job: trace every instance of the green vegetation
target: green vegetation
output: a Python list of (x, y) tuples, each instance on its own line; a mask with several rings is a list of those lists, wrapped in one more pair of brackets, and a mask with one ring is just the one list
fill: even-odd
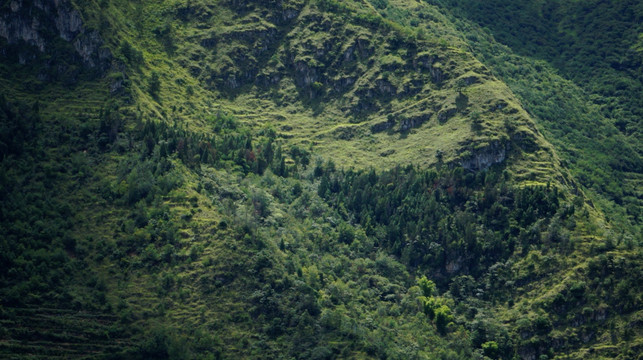
[[(0, 108), (0, 358), (124, 358), (143, 359), (308, 358), (473, 359), (636, 358), (642, 345), (641, 320), (640, 155), (636, 99), (624, 98), (641, 86), (631, 54), (638, 51), (630, 32), (611, 45), (621, 62), (609, 76), (630, 84), (617, 91), (592, 91), (608, 81), (595, 76), (587, 87), (578, 80), (603, 67), (572, 56), (581, 71), (556, 62), (560, 45), (532, 46), (540, 25), (555, 24), (570, 36), (567, 46), (592, 50), (575, 26), (607, 22), (605, 15), (587, 10), (582, 22), (572, 20), (578, 4), (556, 5), (555, 16), (527, 11), (526, 2), (481, 4), (478, 11), (506, 9), (508, 18), (546, 17), (547, 21), (520, 36), (499, 14), (484, 24), (459, 2), (386, 1), (139, 1), (105, 0), (85, 3), (62, 2), (56, 10), (27, 2), (0, 6), (0, 18), (14, 10), (13, 19), (47, 18), (48, 10), (71, 17), (75, 8), (83, 25), (67, 42), (56, 22), (41, 20), (45, 52), (23, 41), (1, 37)], [(632, 107), (617, 124), (614, 111)], [(635, 21), (623, 18), (619, 29)]]
[[(453, 7), (452, 12), (461, 18), (455, 20), (480, 59), (494, 70), (521, 100), (526, 109), (532, 114), (575, 176), (614, 223), (641, 239), (641, 168), (642, 164), (640, 124), (643, 104), (639, 95), (643, 90), (643, 82), (640, 55), (635, 48), (636, 38), (643, 30), (640, 19), (643, 9), (640, 3), (632, 1), (571, 3), (555, 1), (540, 3), (529, 1), (492, 1), (462, 8), (454, 2), (444, 1), (442, 7)], [(462, 18), (474, 20), (477, 24), (465, 22)], [(531, 26), (515, 29), (525, 23)]]

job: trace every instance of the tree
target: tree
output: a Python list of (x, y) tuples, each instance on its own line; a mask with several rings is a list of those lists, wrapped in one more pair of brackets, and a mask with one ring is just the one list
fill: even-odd
[(153, 71), (150, 78), (148, 82), (148, 90), (151, 96), (156, 100), (158, 100), (161, 85), (159, 73), (157, 71)]
[(342, 243), (351, 244), (353, 241), (355, 236), (355, 232), (352, 226), (344, 222), (343, 222), (338, 226), (339, 230), (338, 241)]
[(433, 296), (435, 292), (436, 288), (436, 287), (435, 283), (431, 280), (427, 279), (426, 276), (423, 276), (417, 280), (417, 284), (420, 288), (422, 290), (423, 296), (428, 297), (426, 298)]
[(447, 331), (447, 325), (453, 321), (453, 316), (450, 308), (446, 305), (443, 305), (435, 310), (435, 322), (437, 330), (440, 334), (445, 335)]
[(498, 356), (498, 344), (494, 341), (489, 341), (482, 344), (481, 347), (483, 351), (484, 355), (492, 359), (496, 359)]

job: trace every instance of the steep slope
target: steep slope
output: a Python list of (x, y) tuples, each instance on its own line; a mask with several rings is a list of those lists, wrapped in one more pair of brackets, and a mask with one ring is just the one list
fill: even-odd
[(466, 2), (441, 1), (457, 14), (472, 20), (489, 30), (499, 42), (506, 45), (518, 54), (547, 61), (565, 77), (573, 81), (587, 92), (594, 95), (592, 99), (606, 118), (611, 120), (632, 144), (640, 143), (641, 113), (643, 106), (639, 94), (643, 91), (642, 82), (641, 44), (643, 5), (636, 1), (603, 1), (565, 2), (552, 0), (543, 2), (529, 1), (500, 1), (471, 4)]
[(0, 354), (4, 357), (128, 358), (457, 358), (632, 357), (640, 347), (640, 248), (631, 239), (614, 237), (600, 211), (591, 206), (515, 95), (471, 54), (461, 34), (437, 7), (415, 2), (303, 1), (199, 1), (129, 2), (116, 0), (91, 3), (11, 1), (2, 6), (2, 139), (2, 226)]
[[(563, 3), (556, 1), (537, 2), (525, 1), (510, 2), (496, 1), (465, 7), (466, 1), (461, 3), (442, 1), (441, 7), (459, 17), (454, 19), (481, 60), (503, 79), (520, 98), (525, 107), (536, 119), (578, 180), (602, 206), (618, 227), (627, 229), (635, 236), (641, 233), (641, 172), (643, 161), (641, 156), (640, 115), (643, 108), (639, 94), (643, 91), (640, 45), (642, 7), (639, 2), (624, 2), (601, 1)], [(505, 8), (503, 12), (495, 11), (500, 7)]]

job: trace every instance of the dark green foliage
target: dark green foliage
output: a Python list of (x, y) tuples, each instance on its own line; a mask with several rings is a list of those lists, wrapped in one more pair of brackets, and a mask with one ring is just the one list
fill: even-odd
[(438, 2), (448, 4), (455, 12), (475, 21), (492, 32), (497, 40), (508, 45), (518, 53), (546, 60), (588, 91), (600, 95), (601, 109), (608, 118), (614, 119), (618, 128), (627, 135), (640, 139), (641, 118), (643, 114), (643, 103), (639, 94), (643, 92), (643, 64), (635, 47), (642, 29), (640, 24), (643, 8), (639, 1), (604, 1), (596, 0), (579, 3), (551, 0), (543, 2), (498, 0), (479, 2), (473, 4), (446, 0)]
[(10, 155), (21, 155), (30, 138), (35, 137), (39, 126), (40, 117), (38, 110), (38, 103), (36, 102), (31, 108), (26, 104), (22, 103), (14, 104), (10, 103), (3, 95), (0, 95), (0, 158), (4, 158)]
[(152, 97), (153, 98), (158, 101), (159, 99), (159, 94), (161, 86), (160, 76), (158, 72), (154, 71), (153, 71), (148, 81), (148, 91), (149, 93)]
[(0, 166), (0, 212), (2, 221), (0, 228), (0, 248), (2, 248), (2, 265), (0, 275), (3, 302), (11, 304), (27, 303), (56, 302), (56, 291), (67, 278), (64, 273), (74, 268), (76, 264), (70, 260), (65, 249), (75, 250), (74, 240), (70, 239), (69, 232), (73, 226), (74, 209), (62, 199), (51, 193), (55, 183), (60, 183), (64, 175), (56, 179), (58, 170), (51, 168), (45, 173), (34, 168), (33, 157), (39, 154), (42, 148), (38, 141), (39, 115), (37, 106), (29, 107), (25, 104), (12, 105), (3, 98), (0, 107), (0, 137), (3, 148)]
[[(610, 219), (633, 234), (641, 233), (641, 192), (634, 184), (640, 183), (643, 163), (640, 147), (643, 103), (639, 94), (643, 92), (643, 64), (640, 60), (641, 47), (639, 35), (643, 30), (640, 19), (643, 9), (639, 1), (594, 1), (572, 3), (550, 0), (544, 2), (496, 0), (474, 4), (447, 0), (436, 2), (446, 11), (455, 15), (459, 25), (480, 58), (520, 97), (526, 109), (539, 121), (546, 131), (546, 135), (581, 184), (595, 194)], [(475, 120), (471, 126), (476, 132), (480, 128)], [(497, 45), (494, 40), (507, 44), (509, 48)], [(468, 21), (476, 22), (481, 27), (473, 27)], [(493, 38), (480, 30), (489, 31)]]
[(338, 226), (339, 230), (338, 241), (343, 243), (350, 244), (353, 242), (355, 235), (354, 228), (346, 223), (342, 223)]
[[(482, 184), (482, 180), (472, 180), (458, 169), (444, 171), (438, 175), (433, 171), (422, 171), (411, 167), (399, 168), (376, 175), (365, 171), (353, 172), (325, 171), (318, 186), (318, 194), (333, 204), (346, 207), (355, 216), (355, 222), (369, 228), (372, 233), (381, 234), (377, 238), (380, 244), (402, 259), (409, 266), (440, 272), (447, 264), (457, 261), (463, 270), (476, 277), (482, 275), (486, 268), (499, 261), (509, 258), (520, 241), (520, 230), (511, 228), (511, 224), (517, 224), (522, 228), (546, 229), (543, 220), (551, 218), (558, 211), (560, 199), (556, 188), (542, 187), (512, 188), (503, 182)], [(532, 238), (521, 244), (525, 249), (531, 246), (541, 246), (540, 238)], [(493, 172), (487, 172), (487, 179), (498, 178)]]
[(447, 326), (453, 319), (451, 311), (447, 305), (443, 305), (433, 311), (435, 311), (435, 322), (437, 330), (440, 334), (445, 335), (447, 331)]
[(271, 164), (274, 173), (281, 175), (286, 175), (285, 159), (280, 148), (273, 155), (274, 137), (268, 137), (260, 138), (254, 145), (252, 137), (246, 129), (237, 129), (237, 125), (234, 119), (226, 115), (221, 115), (212, 120), (216, 134), (212, 135), (201, 135), (190, 132), (175, 124), (169, 126), (164, 123), (146, 122), (141, 131), (136, 135), (145, 142), (146, 156), (150, 156), (155, 159), (164, 159), (170, 157), (174, 154), (187, 165), (194, 168), (202, 164), (212, 165), (218, 167), (238, 166), (244, 173), (254, 172), (261, 175)]
[(117, 138), (119, 133), (122, 129), (123, 122), (117, 108), (116, 103), (110, 103), (102, 109), (99, 115), (100, 119), (98, 145), (102, 150), (106, 150), (107, 146), (113, 144)]
[(121, 53), (129, 64), (136, 67), (141, 65), (143, 61), (143, 57), (142, 52), (134, 48), (128, 41), (124, 40), (120, 46), (120, 51)]

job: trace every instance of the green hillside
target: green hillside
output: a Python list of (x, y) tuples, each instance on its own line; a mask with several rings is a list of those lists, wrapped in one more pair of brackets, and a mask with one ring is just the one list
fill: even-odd
[[(633, 359), (641, 354), (641, 203), (640, 92), (640, 6), (636, 3), (489, 2), (384, 0), (372, 1), (298, 0), (22, 1), (0, 3), (0, 334), (0, 357), (11, 359), (151, 359), (336, 359)], [(592, 37), (586, 29), (610, 31)]]
[[(640, 38), (643, 31), (641, 19), (643, 6), (637, 1), (542, 2), (522, 1), (492, 1), (466, 8), (448, 0), (440, 4), (456, 15), (455, 21), (477, 56), (499, 76), (520, 99), (526, 110), (534, 117), (578, 181), (590, 192), (590, 196), (602, 206), (618, 227), (631, 229), (631, 234), (641, 234), (641, 150), (641, 113), (643, 106), (640, 95), (643, 90)], [(506, 8), (505, 12), (495, 11), (499, 7)]]

